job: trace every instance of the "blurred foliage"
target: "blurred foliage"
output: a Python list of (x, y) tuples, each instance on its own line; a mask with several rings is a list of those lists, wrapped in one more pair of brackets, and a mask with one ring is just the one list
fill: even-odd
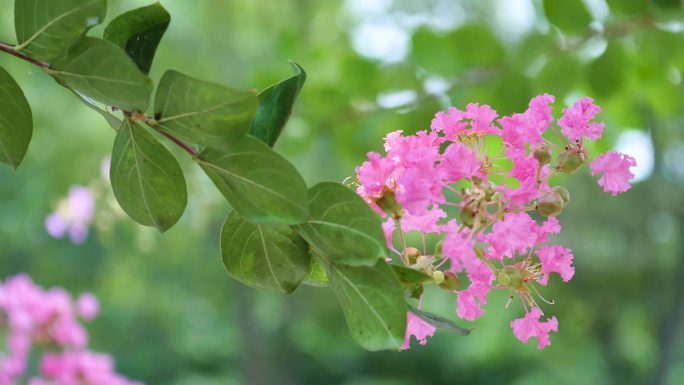
[[(684, 91), (682, 86), (684, 14), (679, 0), (468, 1), (342, 0), (315, 2), (310, 0), (198, 2), (162, 0), (173, 18), (150, 74), (157, 82), (163, 69), (170, 68), (242, 89), (261, 89), (289, 75), (288, 58), (302, 65), (308, 72), (307, 82), (277, 149), (296, 164), (310, 185), (322, 180), (343, 181), (363, 159), (367, 151), (380, 149), (383, 135), (399, 128), (411, 133), (428, 127), (434, 111), (471, 102), (490, 103), (501, 115), (524, 110), (531, 96), (545, 92), (556, 94), (558, 109), (586, 94), (604, 108), (599, 117), (608, 123), (605, 138), (594, 146), (597, 152), (613, 147), (628, 129), (643, 133), (638, 149), (654, 149), (652, 171), (628, 193), (609, 200), (585, 172), (561, 180), (571, 193), (572, 203), (560, 218), (565, 230), (558, 240), (574, 250), (578, 274), (568, 285), (550, 284), (544, 295), (557, 300), (553, 308), (561, 327), (544, 352), (515, 340), (507, 323), (523, 312), (517, 308), (504, 309), (505, 293), (494, 297), (468, 337), (439, 333), (427, 345), (402, 353), (367, 353), (353, 343), (332, 293), (304, 286), (290, 296), (251, 290), (231, 279), (223, 270), (218, 249), (219, 225), (229, 209), (202, 172), (180, 153), (189, 188), (189, 207), (177, 226), (162, 236), (125, 219), (107, 188), (101, 188), (96, 229), (83, 247), (47, 237), (42, 221), (72, 184), (99, 183), (99, 161), (110, 152), (114, 131), (97, 115), (28, 64), (2, 54), (0, 64), (19, 81), (34, 109), (35, 135), (21, 169), (0, 168), (0, 277), (26, 271), (42, 286), (61, 285), (75, 292), (90, 290), (102, 299), (104, 314), (91, 325), (94, 348), (114, 353), (120, 372), (150, 384), (388, 384), (680, 384), (684, 382), (684, 236)], [(15, 43), (11, 0), (0, 0), (0, 41)], [(455, 317), (454, 297), (434, 294), (442, 300), (426, 304), (427, 310)], [(107, 20), (146, 1), (110, 0)]]

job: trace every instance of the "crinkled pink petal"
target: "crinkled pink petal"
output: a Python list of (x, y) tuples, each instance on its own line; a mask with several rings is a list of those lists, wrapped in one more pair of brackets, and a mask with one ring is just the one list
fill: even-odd
[(463, 291), (457, 291), (457, 315), (463, 319), (472, 321), (480, 317), (485, 311), (480, 307), (486, 303), (487, 295), (491, 289), (492, 286), (480, 284), (473, 284)]
[(432, 337), (437, 328), (424, 321), (420, 318), (412, 313), (408, 312), (407, 315), (407, 326), (406, 331), (405, 340), (402, 346), (402, 350), (410, 349), (410, 341), (412, 335), (418, 340), (421, 345), (426, 345), (427, 341), (427, 337)]
[(450, 270), (457, 273), (468, 267), (472, 266), (479, 261), (473, 249), (474, 245), (473, 240), (468, 235), (468, 229), (464, 229), (461, 233), (458, 232), (459, 226), (455, 219), (451, 219), (444, 228), (447, 234), (443, 242), (443, 255), (451, 260)]
[(604, 192), (610, 192), (613, 196), (626, 191), (631, 188), (629, 181), (633, 179), (634, 175), (629, 169), (636, 166), (636, 160), (632, 157), (628, 155), (613, 151), (609, 151), (599, 156), (591, 163), (590, 167), (592, 176), (602, 173), (604, 174), (599, 178), (598, 183), (604, 190)]
[(494, 258), (500, 259), (504, 257), (511, 257), (517, 253), (524, 255), (532, 247), (536, 244), (539, 234), (539, 227), (533, 219), (526, 213), (517, 213), (507, 214), (503, 220), (494, 224), (491, 232), (484, 238), (490, 245), (491, 251)]
[(480, 135), (491, 134), (496, 135), (500, 135), (500, 130), (492, 125), (493, 120), (498, 116), (497, 112), (488, 105), (482, 105), (475, 103), (471, 103), (466, 106), (465, 118), (471, 119), (471, 128), (474, 133)]
[(449, 145), (442, 156), (439, 169), (444, 175), (446, 183), (453, 183), (463, 178), (469, 179), (476, 176), (483, 180), (485, 176), (481, 169), (482, 162), (478, 157), (476, 152), (462, 143), (458, 142)]
[(447, 214), (440, 208), (435, 207), (425, 212), (423, 215), (414, 215), (409, 212), (405, 213), (401, 220), (402, 222), (402, 229), (405, 231), (418, 231), (422, 233), (436, 233), (442, 231), (442, 226), (438, 225), (439, 220), (447, 217)]
[(395, 168), (394, 163), (390, 160), (381, 156), (380, 154), (373, 152), (368, 152), (368, 160), (359, 167), (356, 170), (360, 183), (364, 188), (364, 192), (372, 196), (381, 194), (388, 182)]
[(591, 122), (601, 110), (601, 108), (594, 104), (591, 98), (587, 97), (578, 101), (568, 108), (563, 109), (563, 116), (557, 121), (563, 134), (567, 136), (572, 142), (586, 138), (596, 140), (601, 137), (605, 123), (593, 123)]
[(572, 266), (573, 260), (573, 255), (571, 250), (558, 245), (546, 245), (540, 247), (536, 253), (541, 263), (543, 276), (538, 281), (540, 284), (545, 286), (547, 284), (550, 273), (554, 272), (559, 274), (564, 282), (569, 281), (573, 276), (575, 272), (575, 268)]
[(431, 128), (434, 132), (438, 132), (444, 134), (444, 139), (453, 141), (458, 139), (459, 134), (467, 130), (468, 126), (466, 122), (462, 121), (465, 117), (463, 112), (453, 107), (449, 107), (448, 112), (437, 112), (431, 123)]
[(542, 349), (550, 344), (549, 334), (551, 331), (558, 332), (558, 323), (555, 316), (544, 322), (540, 322), (539, 320), (542, 315), (541, 309), (535, 307), (522, 318), (511, 321), (511, 326), (515, 337), (524, 343), (528, 342), (531, 337), (538, 337), (538, 348)]

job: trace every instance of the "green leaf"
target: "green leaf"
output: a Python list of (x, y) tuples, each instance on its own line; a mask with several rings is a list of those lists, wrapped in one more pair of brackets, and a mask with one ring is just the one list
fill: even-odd
[(107, 122), (110, 126), (116, 130), (120, 128), (122, 124), (122, 120), (117, 117), (109, 112), (103, 109), (92, 99), (73, 90), (69, 90), (75, 94), (82, 103), (92, 110), (96, 112), (102, 116)]
[(387, 253), (384, 236), (381, 229), (380, 217), (353, 191), (341, 184), (330, 182), (321, 182), (309, 190), (309, 205), (310, 219), (304, 224), (297, 226), (300, 233), (322, 256), (332, 262), (357, 266), (361, 265), (373, 266), (379, 258), (385, 257)]
[(226, 153), (206, 148), (201, 152), (197, 161), (235, 210), (250, 223), (263, 224), (267, 223), (296, 224), (304, 222), (308, 216), (306, 184), (295, 168), (285, 159), (256, 138), (247, 136)]
[(303, 86), (306, 79), (306, 72), (296, 63), (290, 62), (295, 72), (293, 76), (279, 82), (260, 92), (258, 96), (259, 102), (259, 106), (251, 126), (249, 133), (272, 147), (274, 146), (291, 114), (295, 102)]
[(409, 311), (417, 316), (424, 321), (433, 326), (439, 329), (448, 331), (463, 335), (468, 335), (471, 331), (471, 329), (463, 328), (459, 326), (451, 320), (441, 316), (433, 313), (420, 310), (414, 307), (409, 305)]
[(318, 259), (319, 258), (310, 258), (311, 265), (309, 274), (302, 283), (307, 285), (319, 287), (325, 287), (329, 286), (329, 278), (326, 272), (324, 267)]
[(61, 84), (102, 103), (127, 111), (143, 111), (147, 109), (152, 88), (152, 81), (143, 74), (127, 56), (124, 51), (110, 42), (101, 39), (91, 38), (84, 38), (70, 47), (67, 55), (59, 60), (47, 71)]
[(433, 278), (421, 271), (411, 268), (399, 265), (392, 264), (391, 266), (399, 279), (402, 283), (411, 285), (432, 282), (434, 282)]
[(403, 292), (395, 275), (387, 263), (380, 260), (373, 267), (361, 266), (355, 267), (330, 264), (330, 285), (342, 307), (349, 328), (355, 340), (365, 349), (373, 351), (385, 349), (399, 349), (402, 345), (405, 337), (407, 314), (407, 306), (404, 300)]
[(111, 184), (115, 196), (124, 211), (133, 219), (142, 225), (156, 227), (159, 231), (164, 232), (175, 224), (183, 214), (187, 203), (186, 183), (180, 166), (172, 154), (158, 141), (141, 126), (127, 118), (124, 125), (118, 131), (113, 148), (110, 172)]
[(148, 6), (132, 10), (120, 15), (110, 22), (104, 32), (104, 39), (108, 40), (125, 50), (125, 51), (143, 73), (148, 74), (150, 70), (154, 57), (155, 53), (160, 42), (171, 21), (171, 16), (159, 2)]
[(5, 163), (16, 169), (23, 159), (27, 151), (32, 135), (33, 125), (31, 109), (21, 89), (14, 79), (0, 66), (0, 162)]
[(221, 232), (221, 253), (224, 265), (229, 275), (247, 285), (257, 288), (275, 290), (287, 293), (294, 291), (310, 272), (311, 263), (307, 244), (293, 229), (285, 225), (267, 225), (251, 224), (233, 211), (228, 215)]
[(591, 16), (584, 4), (583, 0), (543, 0), (543, 8), (549, 22), (565, 32), (572, 33), (576, 33), (584, 31), (589, 25), (591, 21)]
[(15, 49), (26, 55), (49, 63), (63, 56), (69, 47), (92, 27), (98, 24), (105, 18), (106, 10), (106, 0), (15, 0), (15, 27), (18, 43)]
[(161, 129), (193, 143), (221, 150), (226, 150), (241, 140), (248, 132), (257, 107), (258, 101), (256, 94), (252, 92), (236, 91), (220, 85), (193, 78), (176, 71), (170, 70), (163, 75), (158, 87), (155, 100), (155, 117)]

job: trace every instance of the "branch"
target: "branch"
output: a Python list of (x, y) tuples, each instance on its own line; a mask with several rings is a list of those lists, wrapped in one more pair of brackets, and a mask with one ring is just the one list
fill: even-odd
[(45, 62), (28, 57), (14, 50), (15, 45), (12, 45), (0, 42), (0, 51), (7, 53), (20, 59), (35, 65), (43, 69), (49, 69), (49, 64)]

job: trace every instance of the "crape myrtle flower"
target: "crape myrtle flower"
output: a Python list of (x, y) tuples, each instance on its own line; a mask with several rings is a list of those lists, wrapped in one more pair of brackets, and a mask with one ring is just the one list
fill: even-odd
[[(435, 114), (428, 129), (409, 136), (397, 130), (385, 136), (384, 153), (370, 152), (367, 160), (357, 170), (357, 193), (376, 211), (386, 218), (382, 226), (389, 249), (400, 263), (430, 275), (441, 288), (455, 296), (457, 316), (470, 322), (485, 313), (488, 295), (493, 289), (509, 292), (506, 308), (515, 300), (520, 303), (524, 316), (510, 322), (514, 336), (524, 343), (536, 337), (539, 349), (550, 344), (550, 332), (558, 332), (558, 321), (552, 316), (541, 320), (543, 314), (539, 303), (553, 304), (542, 296), (539, 289), (556, 279), (567, 283), (575, 274), (573, 250), (549, 242), (553, 235), (561, 232), (558, 217), (571, 198), (566, 187), (549, 184), (552, 176), (572, 173), (588, 163), (592, 175), (599, 175), (598, 184), (614, 196), (628, 190), (634, 174), (629, 170), (637, 164), (631, 156), (611, 151), (591, 159), (584, 140), (599, 140), (606, 124), (594, 120), (601, 109), (589, 98), (583, 98), (564, 110), (557, 123), (552, 114), (555, 97), (545, 94), (532, 98), (526, 111), (501, 117), (491, 106), (471, 103), (463, 110), (453, 107)], [(409, 312), (404, 350), (410, 347), (411, 336), (424, 345), (435, 332), (434, 326)], [(407, 244), (407, 232), (418, 233), (423, 240), (416, 245)], [(406, 294), (422, 303), (423, 290), (414, 288)], [(441, 239), (433, 250), (427, 250), (427, 235)]]

